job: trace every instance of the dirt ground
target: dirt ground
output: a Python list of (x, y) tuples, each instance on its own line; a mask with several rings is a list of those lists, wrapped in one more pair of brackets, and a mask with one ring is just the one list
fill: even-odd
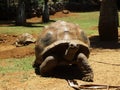
[[(120, 38), (119, 40), (118, 42), (103, 42), (99, 41), (99, 37), (95, 36), (91, 36), (93, 37), (88, 37), (90, 38), (91, 46), (91, 53), (89, 58), (89, 62), (94, 72), (94, 82), (91, 82), (92, 84), (96, 84), (115, 85), (119, 85), (120, 87)], [(0, 90), (74, 90), (74, 89), (70, 87), (65, 79), (58, 78), (54, 77), (42, 77), (34, 73), (34, 70), (30, 70), (32, 71), (24, 72), (19, 72), (3, 74), (0, 74)], [(0, 34), (0, 59), (15, 58), (22, 58), (22, 57), (34, 55), (34, 44), (31, 44), (27, 46), (20, 47), (16, 47), (14, 44), (15, 41), (17, 37), (17, 35), (14, 35)], [(57, 13), (54, 17), (53, 15), (51, 18), (65, 16), (63, 17), (68, 16), (68, 14), (63, 14), (60, 12), (61, 13)], [(80, 84), (90, 84), (90, 82), (85, 82), (77, 79), (74, 79)], [(33, 18), (29, 21), (33, 21), (38, 20), (37, 18)], [(70, 13), (69, 15), (74, 15), (71, 13)], [(119, 37), (120, 37), (120, 33), (119, 32)]]

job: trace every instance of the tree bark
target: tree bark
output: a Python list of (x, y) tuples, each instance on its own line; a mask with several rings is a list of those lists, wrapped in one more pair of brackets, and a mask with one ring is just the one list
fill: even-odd
[(26, 22), (25, 7), (25, 6), (24, 2), (20, 3), (19, 3), (17, 12), (16, 21), (16, 25), (21, 26), (23, 25), (24, 26)]
[(42, 22), (46, 23), (49, 22), (49, 9), (48, 4), (48, 0), (44, 0), (44, 2), (42, 14)]
[(102, 0), (101, 5), (100, 13), (99, 22), (99, 33), (100, 39), (105, 41), (108, 40), (106, 41), (118, 40), (118, 19), (117, 4), (117, 0)]

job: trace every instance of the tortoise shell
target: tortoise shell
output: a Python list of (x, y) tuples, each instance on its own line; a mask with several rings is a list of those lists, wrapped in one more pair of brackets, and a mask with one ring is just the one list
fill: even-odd
[(30, 34), (28, 33), (24, 33), (20, 35), (19, 35), (17, 39), (16, 40), (15, 45), (18, 46), (22, 46), (32, 43), (33, 43), (37, 40)]
[[(35, 50), (36, 58), (36, 62), (38, 59), (38, 63), (41, 59), (42, 60), (49, 55), (51, 55), (56, 54), (57, 56), (64, 57), (66, 55), (66, 57), (64, 58), (69, 59), (70, 59), (74, 57), (77, 53), (81, 52), (85, 54), (88, 58), (89, 57), (90, 51), (89, 52), (89, 47), (90, 45), (89, 40), (83, 31), (84, 30), (81, 30), (79, 26), (75, 24), (63, 21), (59, 21), (61, 20), (55, 22), (50, 24), (50, 25), (44, 27), (38, 38), (36, 42)], [(72, 46), (72, 51), (67, 56), (66, 53), (69, 47), (71, 48)], [(77, 47), (77, 51), (76, 48), (73, 48), (76, 46)]]

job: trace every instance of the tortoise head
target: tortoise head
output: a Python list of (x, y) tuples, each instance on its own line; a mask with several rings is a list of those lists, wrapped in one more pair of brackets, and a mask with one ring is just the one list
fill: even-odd
[(79, 44), (75, 43), (71, 43), (71, 41), (68, 45), (68, 47), (65, 52), (64, 58), (69, 61), (73, 60), (74, 58), (74, 57), (79, 49)]

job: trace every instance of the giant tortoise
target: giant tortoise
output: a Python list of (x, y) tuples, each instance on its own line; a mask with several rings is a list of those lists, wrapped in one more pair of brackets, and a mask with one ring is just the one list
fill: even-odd
[(39, 70), (41, 75), (44, 76), (49, 76), (52, 72), (55, 67), (65, 65), (76, 65), (78, 69), (84, 73), (84, 78), (83, 76), (82, 80), (87, 81), (92, 81), (93, 79), (93, 72), (89, 64), (88, 65), (88, 60), (90, 52), (89, 47), (90, 49), (90, 44), (89, 40), (85, 34), (80, 28), (78, 25), (71, 23), (59, 20), (55, 22), (50, 24), (50, 25), (44, 27), (44, 28), (40, 34), (36, 42), (35, 48), (35, 52), (36, 58), (33, 64), (33, 67), (38, 70)]
[(30, 34), (28, 33), (24, 33), (20, 35), (19, 35), (15, 42), (15, 45), (18, 47), (27, 45), (31, 43), (35, 43), (36, 39)]

